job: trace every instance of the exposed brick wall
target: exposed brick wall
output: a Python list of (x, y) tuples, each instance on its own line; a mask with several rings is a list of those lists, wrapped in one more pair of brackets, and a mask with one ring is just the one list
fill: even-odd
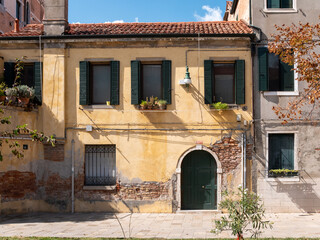
[(24, 198), (27, 194), (34, 193), (35, 193), (37, 188), (36, 183), (36, 176), (34, 173), (30, 172), (9, 171), (4, 173), (0, 173), (0, 194), (3, 202), (4, 201), (12, 199), (20, 199)]
[(234, 169), (241, 163), (242, 155), (241, 147), (238, 141), (235, 140), (230, 137), (226, 137), (221, 140), (216, 142), (213, 146), (210, 147), (212, 151), (216, 153), (221, 163), (222, 167), (222, 169), (224, 173), (229, 172)]
[(47, 160), (61, 162), (59, 161), (64, 161), (64, 144), (56, 144), (54, 147), (49, 144), (44, 144), (44, 158)]

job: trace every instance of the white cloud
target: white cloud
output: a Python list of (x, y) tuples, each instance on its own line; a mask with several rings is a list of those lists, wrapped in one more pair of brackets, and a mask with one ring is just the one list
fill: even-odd
[(124, 23), (124, 20), (116, 20), (111, 22), (109, 21), (104, 22), (106, 23)]
[(202, 6), (202, 9), (206, 11), (205, 15), (203, 16), (199, 16), (199, 15), (195, 13), (194, 16), (197, 20), (198, 21), (222, 21), (222, 11), (219, 7), (213, 8), (207, 5), (203, 5), (205, 6)]
[(135, 22), (139, 22), (139, 20), (137, 16), (135, 19)]

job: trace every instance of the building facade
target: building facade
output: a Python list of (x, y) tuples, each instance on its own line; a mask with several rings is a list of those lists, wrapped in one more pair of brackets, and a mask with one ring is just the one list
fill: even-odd
[[(320, 212), (320, 202), (319, 145), (317, 138), (320, 130), (318, 117), (312, 121), (294, 120), (283, 126), (271, 107), (278, 105), (285, 108), (289, 101), (299, 97), (304, 90), (305, 83), (296, 81), (297, 76), (292, 67), (281, 62), (278, 57), (268, 52), (267, 48), (268, 42), (273, 40), (271, 34), (276, 33), (274, 25), (288, 25), (301, 23), (318, 23), (320, 2), (316, 1), (280, 0), (257, 0), (248, 2), (240, 0), (235, 0), (230, 11), (231, 19), (237, 16), (240, 19), (248, 19), (253, 28), (260, 33), (260, 39), (255, 44), (255, 54), (253, 58), (254, 98), (254, 119), (255, 133), (253, 179), (253, 190), (260, 194), (268, 211), (275, 212)], [(276, 178), (269, 175), (271, 169), (281, 169), (298, 170), (298, 176)], [(243, 6), (242, 1), (246, 4), (249, 11), (243, 15), (243, 11), (238, 10), (239, 6)], [(314, 116), (320, 116), (317, 109)], [(306, 106), (303, 111), (309, 111)]]
[[(46, 134), (55, 134), (58, 142), (55, 147), (30, 141), (27, 136), (18, 139), (25, 147), (23, 159), (13, 159), (8, 150), (0, 167), (0, 177), (1, 213), (37, 211), (73, 211), (78, 212), (95, 211), (118, 212), (174, 212), (180, 210), (216, 210), (222, 198), (222, 191), (235, 189), (240, 185), (251, 188), (251, 155), (253, 127), (251, 40), (255, 37), (251, 28), (243, 22), (149, 23), (91, 24), (67, 24), (67, 2), (63, 5), (46, 5), (46, 17), (43, 24), (29, 25), (18, 32), (11, 32), (0, 37), (0, 54), (5, 71), (4, 76), (6, 83), (12, 83), (14, 61), (17, 57), (26, 56), (25, 64), (33, 67), (31, 85), (36, 89), (37, 105), (31, 112), (24, 112), (19, 106), (5, 106), (6, 113), (13, 116), (14, 124), (25, 122)], [(167, 101), (166, 109), (157, 108), (150, 103), (153, 97)], [(229, 110), (214, 109), (212, 103), (223, 102), (228, 104)], [(141, 102), (148, 99), (150, 110), (142, 109)]]
[(4, 33), (12, 31), (14, 28), (15, 19), (18, 19), (21, 27), (22, 27), (28, 24), (32, 24), (41, 23), (44, 15), (44, 6), (42, 0), (0, 0), (0, 33)]

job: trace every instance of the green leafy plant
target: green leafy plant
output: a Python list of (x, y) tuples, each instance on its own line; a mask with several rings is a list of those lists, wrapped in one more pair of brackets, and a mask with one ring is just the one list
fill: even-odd
[[(231, 192), (230, 194), (224, 191), (223, 195), (225, 198), (219, 205), (221, 209), (226, 209), (228, 212), (227, 216), (223, 216), (220, 220), (215, 220), (215, 229), (211, 232), (218, 233), (225, 230), (231, 230), (233, 235), (237, 236), (239, 239), (243, 239), (243, 234), (245, 230), (252, 232), (252, 237), (257, 237), (257, 235), (261, 233), (261, 229), (264, 229), (269, 227), (272, 228), (272, 222), (263, 220), (265, 212), (263, 205), (259, 197), (254, 193), (249, 192), (248, 190), (241, 187), (239, 187), (237, 193)], [(252, 229), (245, 229), (251, 224)]]
[(35, 94), (35, 90), (33, 88), (26, 85), (18, 85), (16, 88), (18, 93), (18, 97), (21, 98), (28, 98), (33, 99)]
[(273, 169), (269, 170), (268, 176), (271, 177), (275, 177), (292, 176), (298, 176), (299, 172), (298, 170), (284, 169)]
[(143, 106), (147, 106), (148, 105), (147, 101), (142, 100), (140, 105)]
[(0, 85), (0, 96), (5, 96), (6, 84), (3, 82), (1, 82)]
[(228, 104), (220, 102), (216, 102), (218, 103), (213, 103), (212, 106), (214, 109), (221, 110), (225, 110), (229, 108)]
[(5, 90), (5, 94), (9, 97), (17, 97), (18, 95), (18, 91), (16, 87), (11, 87), (13, 88), (8, 88)]
[(168, 103), (166, 102), (168, 101), (164, 100), (161, 99), (157, 101), (157, 104), (160, 105), (165, 105)]

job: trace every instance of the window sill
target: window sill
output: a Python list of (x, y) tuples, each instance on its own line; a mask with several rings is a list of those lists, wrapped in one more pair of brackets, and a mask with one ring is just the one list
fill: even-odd
[(83, 190), (114, 190), (116, 189), (116, 185), (111, 185), (113, 186), (83, 186)]
[(269, 182), (298, 182), (300, 181), (300, 177), (298, 176), (293, 176), (289, 177), (266, 177), (266, 181)]
[(264, 91), (263, 94), (265, 96), (298, 96), (301, 94), (297, 91)]
[(298, 13), (298, 10), (293, 8), (287, 8), (289, 9), (283, 8), (279, 8), (275, 9), (264, 9), (263, 12), (266, 13), (274, 14), (281, 13)]
[(209, 105), (210, 111), (227, 111), (240, 109), (240, 105), (234, 104), (228, 104), (228, 109), (215, 109), (211, 104)]
[(83, 106), (83, 109), (87, 110), (100, 109), (115, 109), (115, 106), (113, 105), (86, 105), (88, 106)]

